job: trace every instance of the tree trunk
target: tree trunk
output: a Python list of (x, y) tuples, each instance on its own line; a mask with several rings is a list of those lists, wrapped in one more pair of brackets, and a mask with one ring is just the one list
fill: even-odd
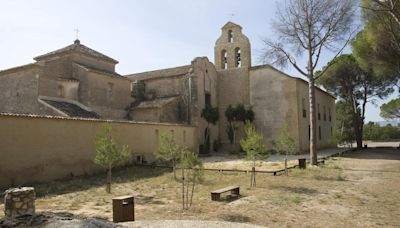
[(176, 174), (176, 167), (175, 160), (172, 160), (173, 171), (174, 179), (176, 180), (177, 179)]
[(187, 178), (185, 178), (187, 183), (186, 184), (186, 200), (185, 198), (186, 204), (186, 209), (190, 208), (189, 207), (189, 193), (190, 181), (189, 176), (190, 178), (190, 172), (193, 171), (189, 169), (187, 173)]
[(316, 140), (316, 129), (317, 129), (316, 125), (316, 120), (315, 99), (315, 93), (314, 80), (313, 76), (311, 72), (308, 73), (310, 73), (309, 84), (309, 90), (310, 118), (310, 157), (311, 165), (317, 165), (317, 159)]
[(190, 199), (190, 203), (189, 206), (193, 205), (192, 204), (194, 192), (196, 177), (196, 172), (193, 172), (193, 182), (191, 195)]
[(111, 187), (112, 173), (111, 174), (112, 167), (110, 163), (108, 168), (107, 175), (107, 180), (106, 191), (107, 193), (111, 193)]
[(237, 152), (236, 143), (236, 130), (234, 126), (235, 125), (232, 125), (233, 135), (233, 144), (235, 152)]
[(184, 172), (184, 168), (180, 169), (182, 170), (182, 210), (186, 209), (185, 208), (185, 179)]
[(361, 149), (362, 147), (362, 128), (360, 127), (361, 121), (359, 111), (358, 113), (356, 102), (354, 97), (352, 93), (350, 94), (349, 94), (351, 102), (352, 111), (353, 117), (353, 125), (355, 137), (356, 139), (357, 149)]
[(288, 155), (286, 151), (285, 162), (284, 160), (285, 164), (284, 163), (285, 167), (285, 175), (288, 176), (287, 162), (287, 159)]

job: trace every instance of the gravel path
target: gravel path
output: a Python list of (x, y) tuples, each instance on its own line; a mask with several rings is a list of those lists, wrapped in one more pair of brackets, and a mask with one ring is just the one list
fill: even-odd
[(241, 223), (237, 223), (218, 221), (191, 220), (153, 220), (155, 221), (149, 220), (142, 220), (144, 221), (139, 221), (123, 223), (119, 224), (124, 227), (135, 228), (141, 227), (146, 228), (260, 228), (265, 226), (260, 226), (256, 225)]
[[(209, 157), (205, 157), (201, 158), (203, 162), (207, 163), (218, 162), (222, 162), (233, 163), (242, 162), (243, 160), (234, 155), (232, 155), (221, 153), (214, 153)], [(337, 153), (342, 152), (349, 150), (349, 148), (328, 148), (330, 149), (326, 149), (318, 150), (318, 158), (325, 158)], [(270, 162), (283, 162), (285, 157), (284, 155), (278, 155), (280, 154), (276, 155), (273, 155), (269, 156), (267, 161)], [(305, 158), (309, 161), (309, 155), (307, 152), (306, 154), (294, 155), (290, 155), (288, 156), (288, 160), (296, 160), (300, 158)]]

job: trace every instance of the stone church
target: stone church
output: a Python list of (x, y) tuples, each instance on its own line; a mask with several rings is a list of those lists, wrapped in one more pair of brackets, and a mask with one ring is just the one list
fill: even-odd
[[(82, 44), (77, 39), (73, 44), (63, 48), (34, 58), (34, 63), (0, 71), (0, 112), (71, 117), (76, 118), (95, 118), (144, 122), (158, 122), (178, 124), (189, 124), (198, 126), (198, 142), (204, 143), (205, 130), (209, 132), (211, 146), (218, 141), (227, 151), (231, 146), (226, 131), (228, 123), (224, 115), (227, 106), (241, 104), (255, 112), (254, 124), (263, 135), (266, 146), (271, 149), (274, 140), (284, 125), (289, 126), (289, 132), (295, 140), (299, 151), (307, 151), (309, 147), (308, 83), (302, 79), (290, 76), (269, 65), (251, 66), (251, 47), (249, 39), (242, 33), (242, 27), (230, 21), (223, 26), (221, 35), (216, 41), (214, 51), (214, 64), (206, 57), (195, 57), (188, 65), (177, 67), (127, 75), (121, 75), (115, 72), (117, 61)], [(317, 116), (317, 144), (319, 148), (330, 146), (329, 140), (331, 136), (335, 118), (335, 97), (318, 88), (316, 92)], [(201, 116), (201, 112), (208, 104), (219, 109), (219, 121), (207, 129), (207, 123)], [(243, 129), (239, 128), (238, 132), (239, 140), (243, 135)]]

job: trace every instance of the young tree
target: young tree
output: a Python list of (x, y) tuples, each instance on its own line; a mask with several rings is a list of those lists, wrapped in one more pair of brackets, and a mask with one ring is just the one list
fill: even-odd
[(160, 144), (158, 149), (154, 152), (155, 157), (158, 159), (164, 160), (164, 161), (173, 163), (172, 164), (174, 177), (176, 180), (176, 166), (181, 158), (184, 148), (176, 143), (171, 134), (164, 132), (162, 132), (159, 137)]
[(247, 155), (247, 159), (253, 161), (252, 173), (250, 187), (256, 187), (255, 168), (255, 164), (257, 159), (267, 159), (268, 155), (263, 141), (263, 136), (259, 133), (256, 130), (254, 126), (250, 121), (246, 121), (245, 125), (245, 129), (246, 137), (245, 139), (240, 140), (240, 145), (242, 146), (243, 150), (245, 150)]
[(296, 147), (295, 140), (291, 137), (289, 133), (287, 124), (286, 124), (281, 128), (279, 136), (277, 137), (275, 141), (276, 149), (278, 152), (283, 153), (285, 154), (285, 158), (284, 162), (285, 168), (285, 173), (286, 177), (288, 175), (287, 164), (288, 155), (291, 155), (296, 153)]
[(317, 82), (320, 83), (329, 91), (341, 99), (348, 104), (348, 107), (351, 107), (353, 120), (353, 128), (355, 136), (356, 136), (357, 148), (362, 148), (362, 141), (364, 121), (366, 109), (366, 104), (376, 97), (381, 99), (393, 92), (392, 83), (389, 81), (374, 76), (371, 72), (367, 72), (361, 69), (356, 60), (352, 55), (345, 54), (334, 60), (334, 66), (329, 64), (322, 69), (326, 72)]
[(386, 119), (399, 119), (400, 117), (400, 98), (396, 98), (398, 99), (391, 100), (390, 102), (384, 104), (380, 107), (381, 113), (380, 111), (380, 116)]
[[(355, 10), (355, 5), (356, 1), (352, 0), (287, 0), (278, 7), (277, 19), (274, 22), (274, 30), (279, 35), (276, 42), (267, 39), (264, 41), (266, 46), (265, 54), (262, 58), (266, 61), (285, 68), (289, 63), (301, 74), (308, 78), (309, 84), (310, 124), (310, 156), (312, 165), (317, 165), (316, 136), (315, 86), (314, 85), (316, 79), (315, 72), (319, 62), (321, 54), (327, 50), (334, 52), (334, 59), (339, 55), (347, 45), (353, 34), (353, 17)], [(307, 66), (303, 67), (298, 64), (295, 57), (301, 57), (305, 52), (308, 60)], [(325, 74), (322, 71), (321, 75)]]
[(183, 149), (181, 155), (182, 155), (179, 166), (180, 166), (182, 173), (182, 204), (183, 210), (188, 209), (191, 207), (193, 201), (193, 197), (196, 184), (200, 182), (202, 177), (203, 165), (201, 161), (198, 157), (198, 154), (190, 151), (186, 149)]
[(350, 105), (342, 100), (339, 100), (336, 104), (336, 118), (335, 125), (333, 129), (333, 134), (331, 140), (333, 142), (336, 144), (343, 145), (350, 145), (352, 148), (352, 144), (355, 140), (354, 132), (353, 127), (353, 118), (352, 109)]
[(215, 125), (219, 118), (219, 114), (218, 107), (207, 106), (202, 110), (201, 117), (204, 118), (206, 120), (207, 124), (205, 131), (204, 141), (203, 143), (205, 150), (207, 153), (209, 152), (210, 144), (209, 140), (210, 136), (210, 124), (211, 124)]
[(95, 145), (96, 149), (96, 153), (94, 159), (94, 163), (103, 167), (107, 169), (107, 184), (106, 189), (107, 193), (111, 193), (112, 172), (112, 168), (123, 163), (129, 161), (131, 154), (127, 146), (120, 147), (119, 149), (111, 134), (112, 130), (110, 124), (105, 124), (100, 131), (96, 136)]

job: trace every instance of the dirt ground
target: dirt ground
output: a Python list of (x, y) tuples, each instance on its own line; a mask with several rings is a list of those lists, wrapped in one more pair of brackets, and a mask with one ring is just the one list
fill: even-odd
[[(160, 169), (137, 167), (128, 168), (114, 172), (113, 194), (105, 194), (104, 185), (104, 176), (77, 178), (67, 181), (58, 181), (35, 186), (38, 197), (36, 204), (37, 211), (65, 211), (80, 215), (112, 219), (112, 197), (131, 194), (135, 196), (135, 212), (136, 220), (213, 220), (248, 223), (274, 227), (400, 227), (400, 150), (394, 149), (368, 149), (347, 154), (343, 157), (332, 158), (326, 161), (325, 166), (308, 168), (304, 170), (292, 169), (288, 177), (268, 174), (257, 174), (257, 188), (249, 188), (250, 180), (250, 175), (243, 173), (229, 173), (205, 172), (203, 182), (196, 187), (192, 208), (182, 213), (181, 206), (181, 184), (174, 180), (172, 173)], [(227, 198), (221, 202), (210, 201), (210, 191), (229, 185), (240, 185), (241, 195), (239, 199)]]

